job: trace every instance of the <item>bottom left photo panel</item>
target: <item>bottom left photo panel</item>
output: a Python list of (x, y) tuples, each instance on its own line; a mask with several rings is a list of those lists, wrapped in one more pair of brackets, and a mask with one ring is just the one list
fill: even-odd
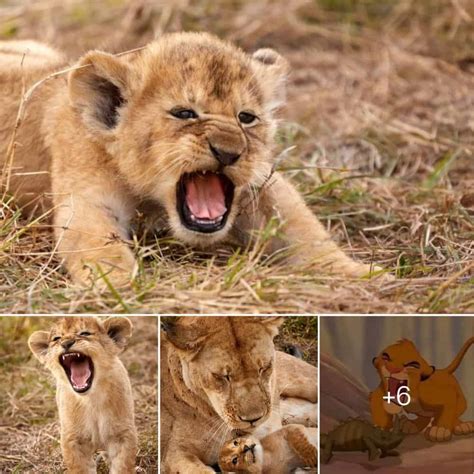
[(132, 472), (151, 473), (158, 472), (158, 318), (154, 316), (89, 316), (85, 317), (1, 316), (0, 324), (0, 472), (60, 473), (82, 466), (85, 472), (97, 468), (97, 473), (114, 472), (121, 473)]

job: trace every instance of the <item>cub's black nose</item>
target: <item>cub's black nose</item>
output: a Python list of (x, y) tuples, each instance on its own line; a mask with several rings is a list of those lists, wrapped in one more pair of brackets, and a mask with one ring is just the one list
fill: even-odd
[(244, 448), (244, 453), (249, 452), (247, 451), (252, 451), (252, 453), (256, 445), (254, 444), (253, 444), (249, 446), (245, 445)]
[(210, 148), (214, 156), (222, 165), (227, 166), (234, 164), (240, 157), (240, 153), (231, 152), (216, 148), (211, 144), (210, 143)]
[(65, 350), (67, 350), (74, 345), (75, 341), (73, 340), (69, 340), (62, 342), (61, 345)]

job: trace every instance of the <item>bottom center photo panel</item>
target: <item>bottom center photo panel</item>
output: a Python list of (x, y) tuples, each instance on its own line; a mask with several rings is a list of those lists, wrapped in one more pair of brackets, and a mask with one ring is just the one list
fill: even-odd
[(226, 473), (260, 473), (285, 474), (293, 472), (317, 472), (317, 425), (318, 401), (317, 346), (318, 318), (314, 316), (161, 316), (160, 347), (160, 460), (161, 472), (165, 474)]

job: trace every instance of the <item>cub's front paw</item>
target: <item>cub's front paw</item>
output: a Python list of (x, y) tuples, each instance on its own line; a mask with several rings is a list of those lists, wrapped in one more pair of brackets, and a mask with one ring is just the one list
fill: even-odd
[(452, 437), (452, 432), (448, 428), (437, 426), (432, 426), (425, 430), (425, 438), (430, 441), (438, 442), (449, 441)]

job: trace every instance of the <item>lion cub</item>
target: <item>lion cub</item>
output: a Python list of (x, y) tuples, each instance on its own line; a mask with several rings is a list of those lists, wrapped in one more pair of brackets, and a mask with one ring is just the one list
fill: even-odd
[(135, 461), (137, 446), (132, 393), (127, 372), (118, 355), (125, 347), (132, 333), (132, 323), (125, 317), (111, 317), (102, 322), (95, 318), (68, 317), (61, 320), (49, 331), (37, 331), (30, 336), (28, 343), (30, 350), (54, 375), (57, 387), (56, 396), (61, 428), (61, 446), (65, 464), (69, 474), (96, 473), (94, 454), (97, 450), (105, 450), (110, 461), (110, 472), (116, 474), (135, 473)]
[(251, 436), (239, 437), (230, 441), (223, 446), (219, 458), (219, 465), (222, 470), (237, 473), (262, 474), (287, 474), (300, 467), (316, 467), (317, 461), (316, 436), (316, 428), (308, 428), (302, 425), (290, 424), (266, 436), (260, 441)]

